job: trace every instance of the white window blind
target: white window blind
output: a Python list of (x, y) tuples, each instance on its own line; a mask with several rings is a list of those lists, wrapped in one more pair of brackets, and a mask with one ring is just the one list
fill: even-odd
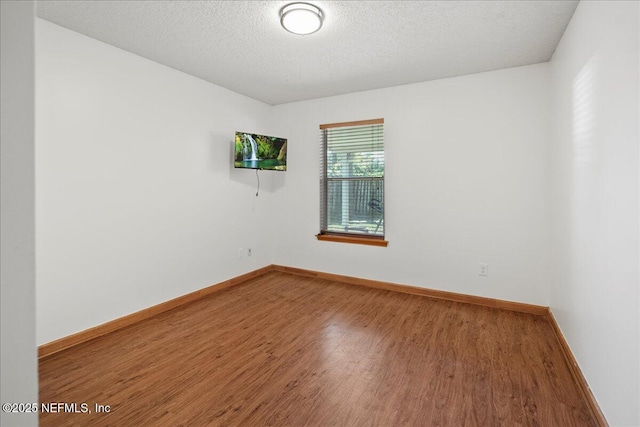
[(384, 239), (384, 168), (385, 158), (384, 154), (383, 119), (320, 125), (321, 135), (321, 170), (320, 191), (321, 195), (320, 234), (354, 235), (361, 237)]

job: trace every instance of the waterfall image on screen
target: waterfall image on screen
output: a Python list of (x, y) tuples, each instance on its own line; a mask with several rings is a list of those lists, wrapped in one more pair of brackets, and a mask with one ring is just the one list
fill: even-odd
[(239, 132), (235, 132), (234, 164), (235, 168), (244, 168), (269, 170), (286, 171), (287, 155), (287, 139), (283, 138), (261, 135), (253, 133)]

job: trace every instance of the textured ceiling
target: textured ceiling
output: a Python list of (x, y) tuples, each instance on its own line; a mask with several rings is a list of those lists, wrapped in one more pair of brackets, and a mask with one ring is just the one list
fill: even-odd
[(289, 102), (544, 62), (550, 59), (579, 1), (310, 1), (323, 9), (325, 22), (320, 32), (306, 36), (292, 35), (279, 26), (279, 11), (288, 1), (57, 1), (47, 0), (37, 2), (38, 17), (272, 105)]

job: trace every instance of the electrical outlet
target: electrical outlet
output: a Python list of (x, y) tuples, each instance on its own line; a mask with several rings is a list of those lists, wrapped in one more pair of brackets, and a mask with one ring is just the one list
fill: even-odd
[(479, 275), (482, 276), (488, 276), (488, 264), (484, 263), (479, 263)]
[(239, 248), (238, 253), (238, 258), (244, 258), (246, 256), (245, 253), (245, 249), (243, 248)]

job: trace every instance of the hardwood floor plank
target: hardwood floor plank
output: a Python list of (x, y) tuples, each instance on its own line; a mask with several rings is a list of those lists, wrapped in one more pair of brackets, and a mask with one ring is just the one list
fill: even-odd
[(273, 272), (40, 360), (40, 398), (43, 403), (60, 402), (110, 405), (110, 413), (40, 413), (41, 426), (171, 425), (202, 426), (272, 425), (277, 426), (426, 426), (499, 425), (590, 426), (597, 425), (572, 378), (549, 321), (542, 316), (351, 285), (319, 278)]

